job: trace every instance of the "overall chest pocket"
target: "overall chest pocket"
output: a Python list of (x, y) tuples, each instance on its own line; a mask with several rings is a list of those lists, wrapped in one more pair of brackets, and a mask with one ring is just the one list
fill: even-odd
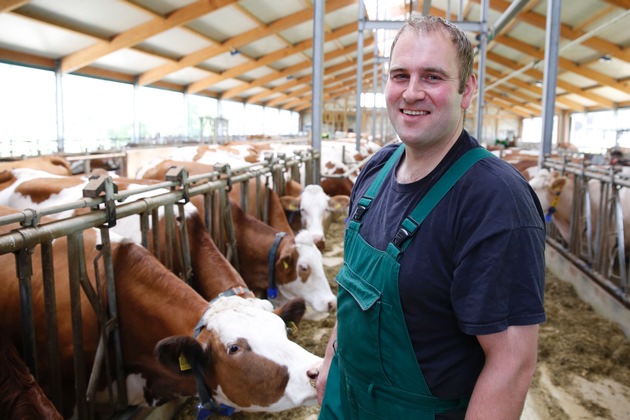
[(388, 359), (389, 350), (391, 337), (387, 332), (389, 321), (392, 315), (392, 306), (382, 300), (382, 293), (375, 287), (351, 269), (348, 265), (344, 264), (336, 279), (339, 285), (338, 294), (338, 328), (337, 341), (339, 354), (344, 368), (361, 375), (380, 382), (390, 383), (387, 373), (387, 367), (392, 361)]

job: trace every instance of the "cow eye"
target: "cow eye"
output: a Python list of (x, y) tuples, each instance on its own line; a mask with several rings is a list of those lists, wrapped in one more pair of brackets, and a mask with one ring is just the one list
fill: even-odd
[(228, 354), (235, 354), (240, 350), (240, 346), (239, 345), (235, 343), (230, 343), (232, 344), (228, 344), (227, 349)]

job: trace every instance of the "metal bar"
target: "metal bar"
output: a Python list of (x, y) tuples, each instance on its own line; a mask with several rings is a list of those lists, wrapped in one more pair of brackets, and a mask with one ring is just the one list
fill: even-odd
[[(322, 127), (323, 105), (323, 84), (324, 62), (324, 24), (325, 0), (315, 0), (313, 3), (313, 31), (312, 72), (312, 106), (311, 110), (312, 120), (312, 136), (311, 143), (314, 149), (321, 150)], [(318, 183), (320, 175), (320, 167), (314, 167), (314, 178)], [(360, 56), (362, 50), (358, 50)]]
[(53, 256), (52, 243), (47, 241), (42, 243), (40, 248), (42, 259), (41, 263), (42, 267), (42, 275), (44, 298), (44, 302), (46, 317), (47, 349), (49, 360), (50, 382), (51, 385), (49, 395), (50, 399), (60, 412), (63, 411), (62, 402), (62, 395), (59, 344), (56, 303), (55, 284)]
[(188, 233), (188, 227), (186, 221), (187, 220), (185, 212), (185, 204), (179, 203), (178, 202), (179, 218), (180, 247), (178, 248), (180, 251), (180, 256), (182, 263), (182, 279), (188, 284), (190, 284), (192, 275), (192, 267), (189, 238)]
[(84, 253), (82, 232), (68, 234), (68, 268), (71, 306), (73, 339), (75, 384), (76, 410), (79, 419), (84, 419), (88, 417), (88, 409), (86, 401), (85, 358), (83, 343), (82, 314), (81, 305), (80, 278), (84, 263)]
[(541, 136), (542, 140), (539, 161), (539, 165), (543, 158), (551, 154), (551, 146), (553, 134), (553, 121), (555, 109), (555, 103), (558, 69), (559, 44), (561, 19), (561, 0), (548, 0), (547, 6), (547, 19), (545, 49), (545, 61), (543, 95), (543, 99), (542, 103), (543, 107), (542, 119), (543, 125)]
[(361, 99), (363, 75), (363, 66), (364, 34), (364, 30), (371, 30), (365, 26), (369, 22), (366, 22), (364, 14), (364, 0), (359, 0), (358, 16), (357, 59), (356, 105), (356, 119), (355, 123), (356, 143), (356, 150), (360, 150), (360, 144), (362, 129), (362, 114)]
[(33, 309), (32, 285), (31, 281), (33, 273), (32, 266), (32, 257), (33, 249), (28, 247), (23, 248), (15, 253), (16, 261), (17, 275), (19, 283), (20, 297), (20, 302), (23, 336), (23, 357), (26, 364), (35, 378), (38, 378), (35, 326), (34, 320)]
[(480, 41), (480, 45), (478, 77), (478, 87), (477, 106), (476, 129), (476, 137), (479, 142), (483, 142), (483, 116), (485, 97), (484, 98), (487, 46), (488, 38), (487, 31), (488, 0), (482, 0), (481, 7), (481, 29), (479, 33)]
[(491, 40), (504, 29), (504, 27), (512, 21), (518, 15), (529, 2), (531, 0), (514, 0), (510, 5), (503, 13), (495, 22), (493, 26), (490, 30), (489, 36), (490, 40)]

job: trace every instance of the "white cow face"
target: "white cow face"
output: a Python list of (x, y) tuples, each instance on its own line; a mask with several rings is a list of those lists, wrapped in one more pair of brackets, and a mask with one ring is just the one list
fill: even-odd
[(293, 298), (300, 297), (304, 298), (307, 305), (306, 319), (321, 319), (327, 317), (330, 311), (336, 310), (336, 298), (332, 291), (324, 270), (322, 255), (318, 248), (314, 244), (311, 234), (307, 231), (303, 229), (295, 238), (295, 242), (299, 255), (297, 265), (298, 276), (296, 280), (286, 284), (278, 285), (280, 301), (289, 300)]
[(316, 369), (321, 365), (322, 359), (304, 349), (288, 339), (285, 325), (281, 318), (273, 313), (271, 303), (263, 300), (230, 296), (213, 301), (202, 319), (204, 328), (195, 341), (190, 337), (168, 338), (159, 343), (157, 353), (164, 364), (172, 364), (172, 354), (191, 354), (197, 359), (189, 364), (201, 363), (206, 365), (201, 367), (205, 373), (205, 383), (215, 401), (244, 411), (255, 412), (276, 412), (316, 403), (316, 391), (309, 381)]
[(346, 210), (349, 204), (349, 198), (344, 196), (329, 197), (324, 191), (321, 186), (312, 184), (305, 187), (300, 196), (300, 204), (299, 204), (302, 227), (311, 233), (314, 242), (317, 243), (325, 241), (325, 231), (329, 225), (334, 214), (342, 212)]

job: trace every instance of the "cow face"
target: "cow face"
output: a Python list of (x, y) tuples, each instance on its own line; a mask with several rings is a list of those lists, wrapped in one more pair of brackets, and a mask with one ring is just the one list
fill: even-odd
[(299, 197), (282, 197), (281, 200), (286, 211), (293, 211), (299, 208), (299, 213), (302, 228), (307, 230), (312, 236), (314, 242), (322, 252), (325, 248), (325, 231), (331, 223), (333, 216), (340, 214), (347, 210), (349, 203), (349, 196), (341, 196), (329, 197), (320, 185), (309, 185), (304, 188)]
[(183, 374), (190, 374), (187, 368), (180, 368), (180, 356), (183, 355), (191, 370), (203, 371), (205, 385), (215, 401), (245, 411), (256, 411), (275, 412), (316, 403), (316, 392), (309, 382), (315, 369), (321, 364), (322, 359), (308, 352), (287, 338), (285, 325), (281, 318), (271, 312), (272, 306), (268, 301), (231, 296), (219, 298), (211, 304), (201, 320), (202, 329), (196, 340), (190, 337), (170, 337), (159, 342), (156, 346), (155, 353), (160, 363)]
[(329, 311), (336, 309), (336, 298), (331, 289), (327, 278), (323, 268), (322, 254), (313, 242), (312, 237), (308, 231), (301, 231), (295, 238), (295, 242), (299, 255), (297, 266), (297, 277), (294, 281), (284, 284), (278, 284), (281, 299), (289, 299), (302, 296), (308, 305), (305, 319), (320, 319), (328, 316)]

